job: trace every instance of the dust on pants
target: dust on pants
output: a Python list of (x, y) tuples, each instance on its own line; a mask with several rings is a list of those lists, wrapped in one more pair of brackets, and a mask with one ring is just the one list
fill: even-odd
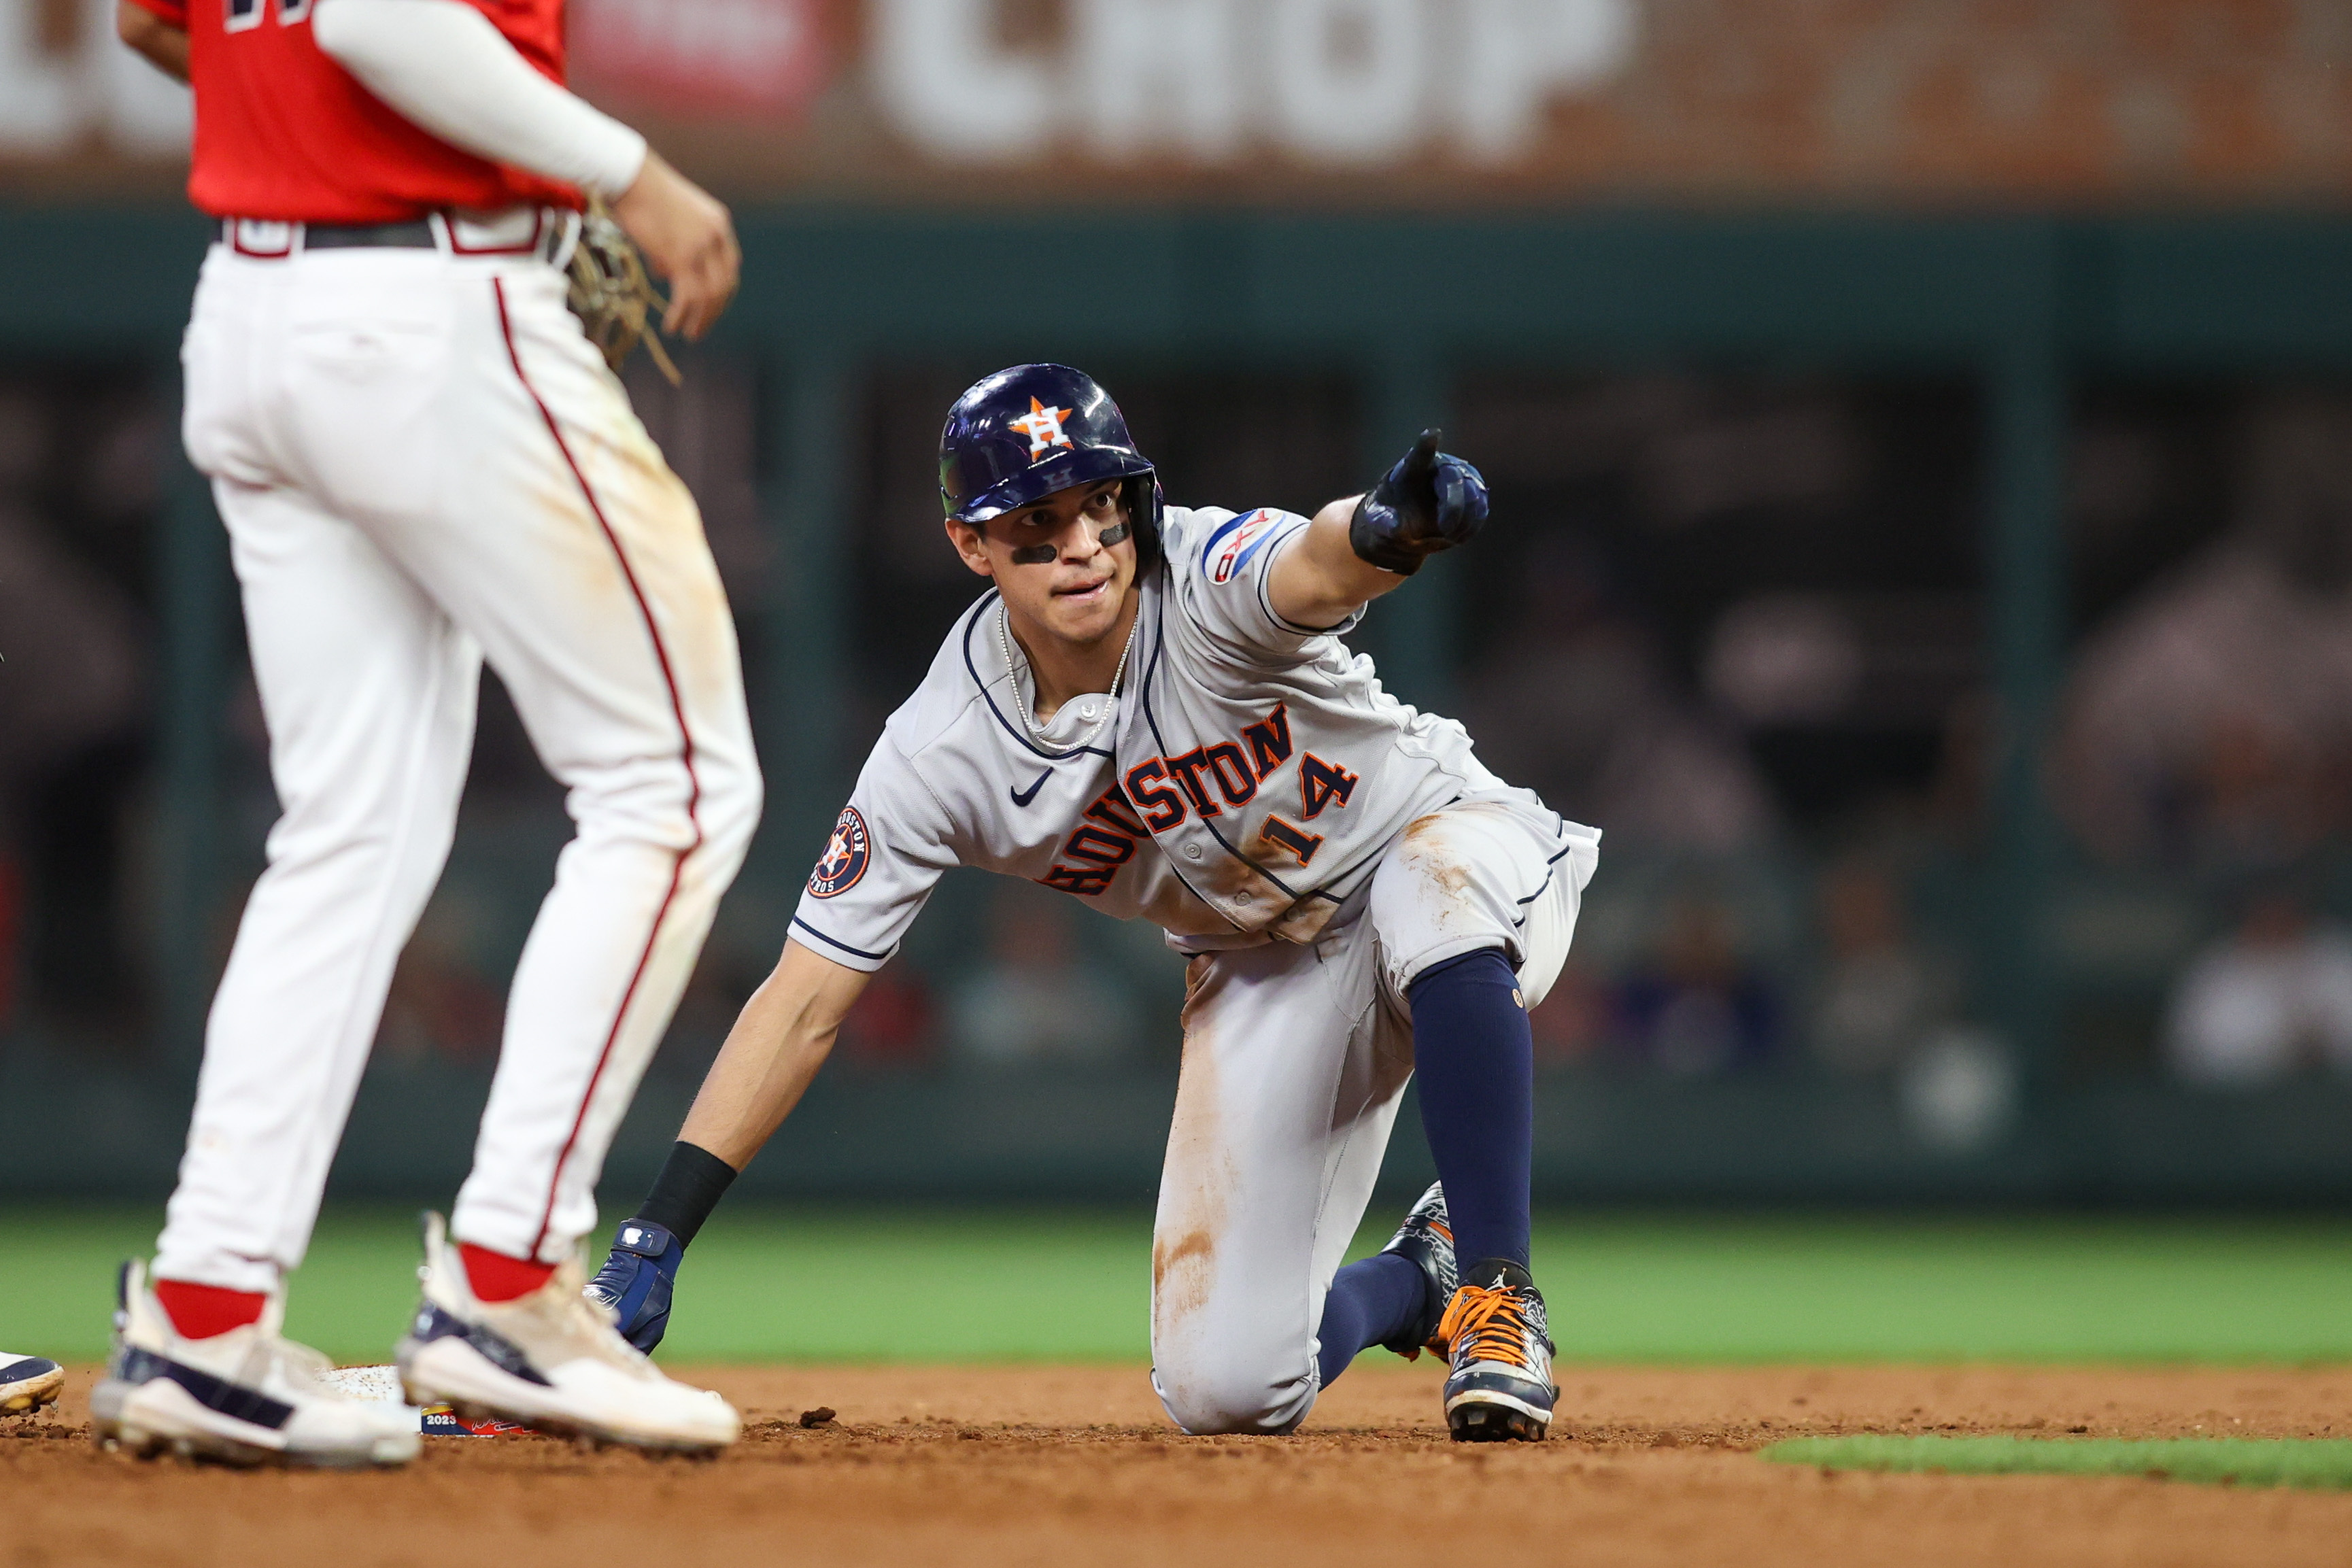
[(1412, 1063), (1408, 986), (1426, 968), (1464, 952), (1501, 946), (1515, 957), (1528, 1007), (1540, 1004), (1566, 959), (1582, 892), (1597, 863), (1599, 833), (1561, 820), (1528, 792), (1512, 790), (1465, 801), (1414, 821), (1386, 853), (1376, 874), (1309, 946), (1274, 943), (1203, 954), (1192, 961), (1179, 1089), (1155, 1219), (1152, 1337), (1154, 1385), (1171, 1416), (1188, 1433), (1286, 1433), (1304, 1419), (1319, 1392), (1317, 1334), (1326, 1293), (1364, 1215)]
[(348, 248), (261, 261), (216, 246), (205, 263), (186, 341), (185, 440), (230, 531), (281, 811), (211, 1014), (191, 1138), (159, 1249), (159, 1276), (259, 1291), (299, 1263), (397, 957), (442, 869), (468, 761), (480, 665), (495, 668), (576, 822), (512, 983), (499, 1064), (453, 1227), (458, 1237), (509, 1255), (561, 1258), (594, 1223), (593, 1190), (608, 1143), (668, 1019), (757, 819), (761, 795), (730, 611), (695, 509), (566, 308), (557, 269), (528, 257), (473, 258), (425, 249)]

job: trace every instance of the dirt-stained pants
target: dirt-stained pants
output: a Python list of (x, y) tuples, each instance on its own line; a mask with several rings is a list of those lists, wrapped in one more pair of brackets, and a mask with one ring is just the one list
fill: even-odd
[(1597, 864), (1599, 832), (1563, 821), (1526, 791), (1468, 799), (1414, 823), (1390, 849), (1375, 874), (1310, 947), (1278, 943), (1205, 954), (1192, 961), (1181, 1080), (1155, 1222), (1152, 1335), (1155, 1387), (1171, 1416), (1188, 1433), (1286, 1433), (1306, 1417), (1319, 1392), (1317, 1334), (1327, 1290), (1367, 1208), (1413, 1057), (1407, 987), (1433, 963), (1487, 947), (1505, 948), (1518, 971), (1526, 1006), (1541, 1002), (1567, 956), (1582, 891)]
[(576, 823), (513, 977), (499, 1063), (452, 1228), (458, 1238), (511, 1255), (559, 1260), (594, 1223), (593, 1188), (608, 1144), (667, 1021), (757, 820), (761, 795), (731, 618), (692, 498), (664, 461), (564, 302), (563, 275), (533, 257), (461, 254), (450, 248), (343, 248), (265, 257), (216, 245), (205, 265), (186, 342), (186, 446), (214, 489), (231, 540), (281, 812), (212, 1010), (189, 1142), (160, 1246), (159, 1277), (262, 1291), (299, 1263), (399, 953), (443, 868), (467, 767), (481, 664), (497, 670)]

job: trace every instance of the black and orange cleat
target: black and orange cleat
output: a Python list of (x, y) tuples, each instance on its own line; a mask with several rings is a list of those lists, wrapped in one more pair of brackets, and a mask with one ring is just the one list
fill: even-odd
[(1450, 1348), (1451, 1370), (1444, 1389), (1444, 1410), (1453, 1437), (1458, 1441), (1540, 1441), (1547, 1436), (1557, 1394), (1549, 1369), (1554, 1347), (1549, 1338), (1544, 1300), (1526, 1269), (1507, 1260), (1490, 1259), (1476, 1266), (1452, 1296), (1435, 1335)]
[(1446, 1346), (1437, 1334), (1439, 1321), (1458, 1284), (1455, 1252), (1442, 1184), (1433, 1184), (1409, 1212), (1402, 1226), (1381, 1252), (1403, 1258), (1421, 1269), (1426, 1283), (1423, 1312), (1409, 1331), (1382, 1347), (1409, 1360), (1416, 1360), (1424, 1348), (1444, 1354)]

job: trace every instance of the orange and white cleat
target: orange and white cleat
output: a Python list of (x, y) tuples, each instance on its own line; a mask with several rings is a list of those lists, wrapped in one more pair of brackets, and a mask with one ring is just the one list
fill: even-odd
[(1549, 1338), (1545, 1302), (1525, 1269), (1508, 1262), (1489, 1260), (1478, 1266), (1454, 1294), (1437, 1328), (1437, 1339), (1448, 1345), (1452, 1367), (1444, 1390), (1444, 1411), (1453, 1437), (1458, 1441), (1540, 1441), (1547, 1436), (1557, 1394), (1549, 1367), (1554, 1348)]

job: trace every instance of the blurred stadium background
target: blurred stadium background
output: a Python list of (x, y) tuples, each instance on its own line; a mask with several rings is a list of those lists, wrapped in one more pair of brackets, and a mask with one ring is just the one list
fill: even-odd
[[(1494, 481), (1491, 534), (1375, 612), (1363, 634), (1401, 695), (1464, 717), (1493, 766), (1608, 835), (1568, 975), (1539, 1015), (1538, 1190), (1546, 1205), (2341, 1205), (2352, 1179), (2352, 4), (2317, 0), (572, 0), (576, 83), (738, 205), (748, 263), (743, 298), (677, 389), (632, 374), (645, 416), (699, 498), (742, 625), (772, 808), (610, 1167), (620, 1203), (646, 1180), (737, 1005), (772, 962), (800, 884), (867, 744), (973, 589), (939, 539), (930, 450), (944, 404), (975, 374), (1018, 358), (1069, 359), (1108, 382), (1179, 501), (1305, 508), (1357, 487), (1428, 422)], [(205, 1002), (274, 809), (223, 539), (175, 441), (176, 342), (205, 231), (182, 201), (186, 100), (111, 43), (111, 0), (0, 0), (0, 1204), (157, 1203), (178, 1156)], [(854, 1016), (834, 1063), (742, 1188), (767, 1199), (1087, 1202), (1130, 1214), (1152, 1191), (1175, 1075), (1177, 960), (1065, 897), (955, 877)], [(446, 1196), (463, 1166), (497, 1041), (502, 985), (569, 825), (503, 698), (488, 692), (457, 853), (402, 967), (332, 1190), (344, 1202)], [(1410, 1117), (1387, 1175), (1400, 1192), (1427, 1179)]]

